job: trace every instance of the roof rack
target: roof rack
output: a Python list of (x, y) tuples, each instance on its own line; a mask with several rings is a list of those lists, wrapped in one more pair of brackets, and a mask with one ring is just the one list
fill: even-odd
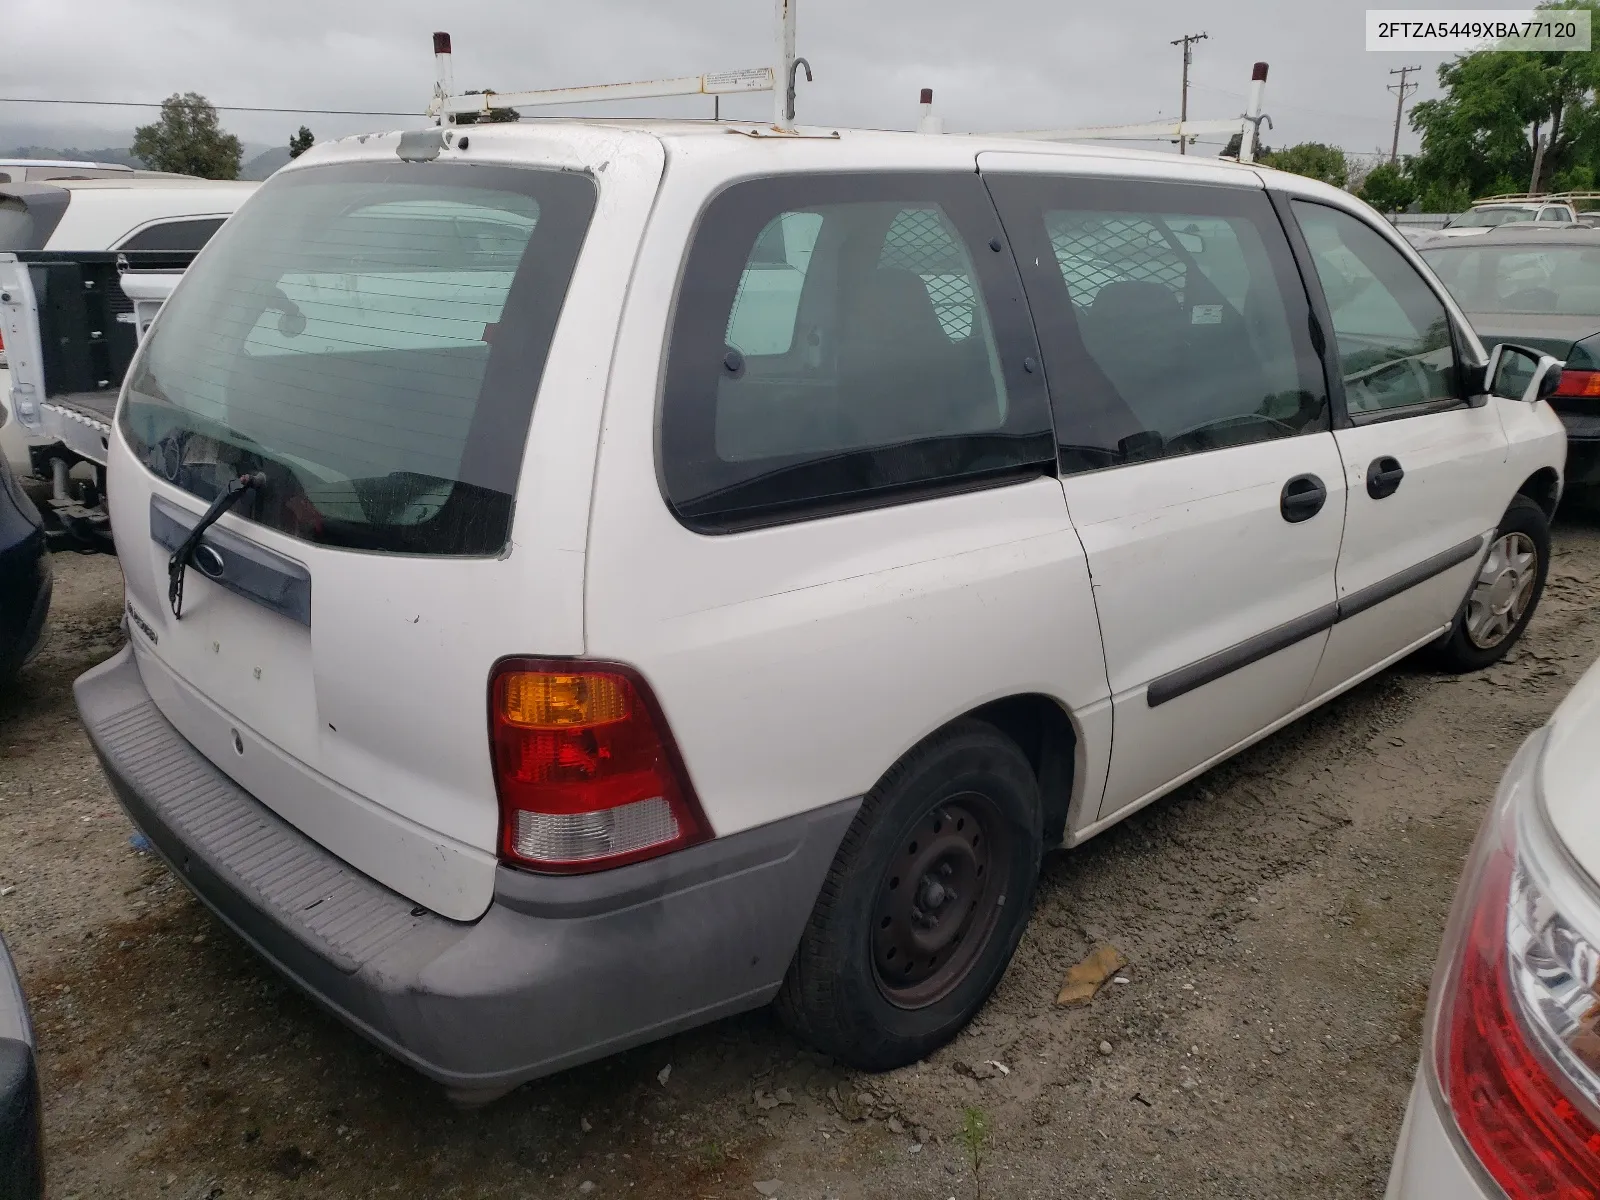
[(493, 109), (545, 107), (602, 101), (652, 99), (696, 95), (716, 96), (770, 91), (774, 93), (774, 127), (781, 132), (794, 132), (796, 85), (799, 71), (803, 69), (808, 82), (814, 79), (809, 61), (796, 57), (795, 8), (798, 0), (775, 0), (776, 42), (773, 65), (667, 79), (516, 92), (454, 93), (451, 38), (447, 32), (433, 33), (436, 73), (435, 92), (426, 112), (439, 124), (453, 124), (457, 116), (468, 113), (487, 114)]
[(1581, 202), (1600, 202), (1600, 191), (1586, 190), (1546, 193), (1512, 193), (1489, 196), (1472, 201), (1473, 206), (1495, 203), (1513, 203), (1518, 202), (1529, 203), (1562, 202), (1576, 203)]
[(1258, 62), (1253, 66), (1251, 87), (1246, 111), (1238, 117), (1214, 120), (1162, 122), (1013, 132), (996, 136), (1048, 141), (1132, 140), (1186, 139), (1201, 134), (1241, 134), (1238, 162), (1253, 163), (1259, 139), (1259, 128), (1264, 121), (1270, 130), (1273, 122), (1263, 111), (1264, 90), (1268, 72), (1268, 63)]

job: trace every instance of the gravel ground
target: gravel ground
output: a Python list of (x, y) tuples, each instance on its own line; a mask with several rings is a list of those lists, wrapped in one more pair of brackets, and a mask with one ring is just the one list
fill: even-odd
[[(1429, 973), (1463, 856), (1504, 765), (1600, 651), (1600, 529), (1561, 523), (1548, 593), (1527, 637), (1508, 662), (1482, 675), (1451, 680), (1410, 665), (1388, 672), (1081, 848), (1049, 859), (1033, 922), (1001, 987), (972, 1028), (919, 1066), (874, 1078), (845, 1070), (798, 1047), (765, 1012), (747, 1015), (523, 1088), (485, 1111), (456, 1112), (436, 1089), (374, 1051), (283, 984), (150, 859), (137, 854), (73, 713), (70, 680), (117, 648), (121, 580), (114, 559), (58, 555), (50, 643), (13, 693), (0, 698), (0, 915), (34, 1005), (41, 1050), (52, 1197), (633, 1197), (971, 1197), (976, 1186), (958, 1135), (970, 1114), (986, 1121), (981, 1194), (992, 1197), (1380, 1197), (1415, 1062)], [(1116, 944), (1131, 964), (1086, 1008), (1052, 1005), (1065, 969), (1103, 940)]]

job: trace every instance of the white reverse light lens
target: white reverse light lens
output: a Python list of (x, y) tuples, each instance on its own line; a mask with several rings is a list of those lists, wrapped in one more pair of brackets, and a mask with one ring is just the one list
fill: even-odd
[(552, 863), (574, 863), (627, 854), (677, 840), (681, 829), (668, 801), (660, 796), (611, 809), (577, 814), (540, 813), (521, 810), (515, 814), (514, 852), (524, 859)]

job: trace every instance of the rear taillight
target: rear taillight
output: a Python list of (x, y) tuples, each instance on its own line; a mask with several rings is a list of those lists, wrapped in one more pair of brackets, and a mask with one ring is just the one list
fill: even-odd
[(1582, 883), (1554, 850), (1533, 792), (1541, 734), (1529, 741), (1514, 763), (1467, 866), (1436, 979), (1430, 1020), (1433, 1072), (1461, 1136), (1483, 1167), (1512, 1200), (1598, 1200), (1600, 1194), (1600, 982), (1600, 943), (1591, 932), (1594, 906)]
[(490, 685), (491, 742), (501, 814), (500, 853), (507, 862), (541, 871), (567, 873), (600, 870), (664, 854), (706, 839), (710, 833), (660, 709), (646, 682), (633, 670), (613, 664), (558, 660), (511, 659), (497, 664)]
[(1558, 397), (1587, 398), (1600, 398), (1600, 371), (1576, 369), (1563, 369), (1558, 387), (1553, 394)]

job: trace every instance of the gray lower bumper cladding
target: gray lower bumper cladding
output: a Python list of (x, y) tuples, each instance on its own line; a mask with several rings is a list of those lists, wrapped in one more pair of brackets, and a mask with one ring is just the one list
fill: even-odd
[(647, 862), (588, 876), (539, 876), (500, 867), (494, 903), (475, 923), (452, 922), (387, 889), (324, 850), (244, 791), (180, 736), (151, 701), (129, 647), (75, 683), (79, 713), (119, 800), (176, 875), (220, 918), (287, 977), (360, 1033), (423, 1074), (462, 1094), (491, 1095), (538, 1077), (766, 1003), (776, 994), (830, 864), (860, 801), (851, 800)]

